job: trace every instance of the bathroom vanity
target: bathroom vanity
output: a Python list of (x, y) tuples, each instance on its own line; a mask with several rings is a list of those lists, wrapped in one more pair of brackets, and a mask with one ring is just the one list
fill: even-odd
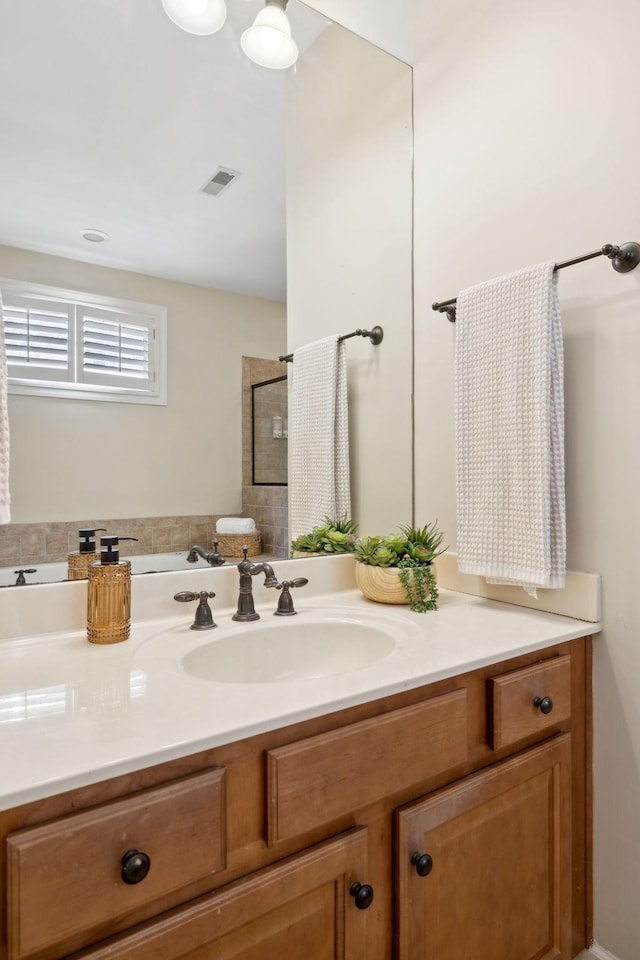
[[(345, 677), (252, 685), (274, 688), (271, 721), (266, 717), (268, 692), (256, 689), (253, 707), (234, 684), (212, 684), (171, 673), (170, 655), (157, 650), (158, 676), (145, 659), (149, 700), (164, 699), (165, 715), (157, 715), (156, 747), (116, 776), (128, 739), (140, 736), (148, 714), (129, 699), (126, 711), (105, 702), (93, 713), (95, 765), (76, 756), (74, 777), (44, 786), (38, 775), (34, 742), (34, 797), (0, 811), (5, 889), (0, 955), (8, 960), (51, 960), (70, 956), (95, 960), (152, 960), (231, 958), (246, 960), (421, 960), (535, 960), (574, 957), (585, 945), (589, 928), (590, 800), (590, 636), (599, 626), (445, 592), (437, 614), (397, 616), (419, 627), (422, 637), (400, 668), (392, 655), (363, 671), (351, 697)], [(149, 639), (134, 632), (131, 645), (112, 651), (100, 668), (112, 671), (126, 659), (132, 677), (149, 650)], [(235, 712), (236, 732), (215, 733), (216, 716)], [(189, 723), (203, 724), (209, 702), (211, 727), (196, 737)], [(158, 746), (173, 726), (173, 743), (165, 761)], [(351, 597), (352, 616), (376, 605)], [(74, 738), (74, 719), (69, 715), (64, 736)], [(78, 751), (89, 753), (89, 742), (82, 734)]]

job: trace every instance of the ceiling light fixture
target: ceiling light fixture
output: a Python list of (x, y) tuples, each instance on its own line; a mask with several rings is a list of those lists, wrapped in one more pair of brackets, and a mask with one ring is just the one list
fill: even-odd
[(290, 24), (285, 11), (288, 0), (267, 0), (264, 9), (259, 12), (253, 24), (241, 35), (241, 46), (245, 54), (254, 62), (264, 67), (275, 69), (286, 69), (296, 62), (298, 55), (298, 48), (292, 37)]
[(87, 241), (95, 243), (103, 242), (110, 239), (109, 235), (106, 232), (92, 228), (89, 228), (82, 230), (82, 237)]
[(161, 0), (164, 9), (170, 19), (179, 27), (189, 33), (199, 35), (211, 35), (220, 29), (224, 24), (227, 12), (224, 0)]

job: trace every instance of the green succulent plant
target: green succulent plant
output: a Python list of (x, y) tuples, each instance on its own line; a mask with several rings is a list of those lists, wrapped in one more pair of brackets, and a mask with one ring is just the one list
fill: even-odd
[(315, 527), (309, 532), (301, 535), (294, 539), (291, 544), (292, 551), (334, 554), (350, 553), (354, 552), (357, 532), (357, 523), (351, 519), (345, 518), (336, 519), (326, 518), (324, 524)]
[(398, 554), (387, 545), (385, 538), (379, 537), (365, 537), (357, 540), (355, 546), (355, 559), (362, 563), (385, 567), (397, 565)]
[(410, 609), (417, 612), (423, 612), (437, 608), (438, 591), (435, 575), (431, 565), (433, 560), (447, 548), (442, 546), (444, 535), (437, 527), (437, 520), (422, 527), (407, 525), (400, 525), (401, 533), (384, 536), (373, 536), (363, 537), (356, 540), (354, 554), (357, 561), (369, 565), (390, 568), (397, 567), (399, 578), (404, 590)]
[(441, 546), (445, 534), (437, 528), (437, 520), (421, 528), (408, 525), (400, 527), (406, 539), (406, 552), (410, 558), (423, 563), (430, 563), (447, 548)]

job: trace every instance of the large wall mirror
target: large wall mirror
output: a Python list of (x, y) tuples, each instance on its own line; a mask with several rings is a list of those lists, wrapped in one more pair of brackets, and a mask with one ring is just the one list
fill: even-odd
[[(320, 336), (380, 325), (385, 329), (384, 343), (374, 350), (363, 340), (351, 341), (349, 355), (353, 511), (363, 530), (386, 529), (411, 519), (411, 352), (411, 68), (295, 0), (286, 7), (301, 57), (289, 71), (269, 70), (250, 62), (240, 49), (239, 38), (263, 5), (262, 0), (227, 0), (228, 18), (222, 30), (209, 38), (186, 34), (168, 19), (159, 0), (25, 0), (6, 9), (0, 39), (0, 127), (0, 277), (165, 306), (168, 329), (168, 402), (165, 407), (10, 395), (12, 525), (0, 529), (0, 567), (13, 562), (16, 542), (42, 528), (61, 557), (67, 547), (56, 540), (55, 524), (107, 518), (127, 527), (109, 532), (136, 535), (144, 518), (163, 518), (169, 531), (174, 518), (240, 514), (243, 508), (242, 357), (272, 359)], [(217, 197), (203, 190), (222, 168), (239, 174)], [(101, 244), (82, 238), (86, 229), (103, 230), (110, 238)], [(149, 553), (176, 545), (160, 532)]]

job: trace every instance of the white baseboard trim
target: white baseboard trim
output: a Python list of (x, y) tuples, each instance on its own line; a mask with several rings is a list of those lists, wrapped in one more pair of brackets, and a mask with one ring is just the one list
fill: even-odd
[(599, 944), (594, 942), (587, 951), (585, 951), (578, 956), (575, 960), (590, 960), (590, 958), (595, 958), (595, 960), (620, 960), (616, 956), (608, 951)]

